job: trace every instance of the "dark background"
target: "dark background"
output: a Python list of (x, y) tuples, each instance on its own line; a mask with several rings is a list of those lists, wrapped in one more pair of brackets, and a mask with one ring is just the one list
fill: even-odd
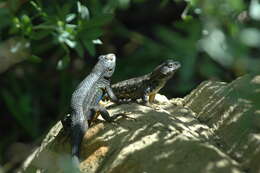
[[(12, 171), (39, 143), (51, 126), (69, 112), (70, 96), (76, 86), (88, 73), (97, 61), (97, 57), (102, 54), (115, 53), (117, 57), (117, 66), (113, 78), (113, 83), (122, 80), (148, 73), (156, 66), (165, 60), (171, 58), (181, 63), (182, 67), (160, 92), (169, 98), (185, 96), (201, 82), (205, 80), (216, 80), (229, 82), (237, 77), (247, 73), (258, 73), (260, 69), (259, 51), (260, 39), (260, 13), (260, 5), (255, 1), (229, 0), (213, 1), (209, 0), (199, 1), (194, 0), (184, 1), (156, 0), (150, 1), (146, 0), (68, 1), (55, 1), (47, 0), (43, 1), (12, 0), (8, 1), (0, 1), (0, 58), (7, 57), (8, 61), (21, 58), (20, 63), (14, 63), (0, 73), (0, 170)], [(12, 56), (4, 53), (12, 50), (9, 46), (10, 40), (14, 44), (28, 45), (25, 49), (21, 49), (19, 53)], [(3, 66), (7, 63), (1, 60)]]

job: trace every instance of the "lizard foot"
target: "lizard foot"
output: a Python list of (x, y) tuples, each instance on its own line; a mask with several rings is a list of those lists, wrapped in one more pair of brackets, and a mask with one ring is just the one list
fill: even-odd
[(148, 103), (143, 103), (143, 105), (151, 108), (155, 110), (159, 110), (162, 108), (158, 105), (153, 103), (147, 102)]
[(152, 108), (155, 110), (160, 110), (162, 108), (158, 105), (155, 104), (151, 105), (151, 109)]

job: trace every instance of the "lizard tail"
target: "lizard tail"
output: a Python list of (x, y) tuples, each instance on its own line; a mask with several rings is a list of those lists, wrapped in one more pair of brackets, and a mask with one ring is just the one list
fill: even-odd
[(88, 123), (87, 123), (83, 120), (76, 116), (72, 116), (72, 132), (71, 136), (72, 152), (72, 158), (73, 164), (78, 165), (79, 165), (80, 161), (79, 156), (80, 158), (80, 153), (81, 143), (85, 133), (88, 127)]

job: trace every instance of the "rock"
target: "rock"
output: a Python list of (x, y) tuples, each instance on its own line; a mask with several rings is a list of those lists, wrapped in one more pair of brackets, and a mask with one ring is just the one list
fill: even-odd
[[(259, 83), (259, 77), (247, 75), (240, 78), (230, 83), (208, 81), (204, 82), (184, 98), (173, 99), (169, 100), (165, 97), (160, 95), (156, 96), (157, 108), (143, 106), (135, 103), (115, 106), (110, 106), (109, 111), (111, 115), (113, 115), (124, 112), (128, 115), (117, 118), (116, 123), (106, 123), (101, 118), (95, 123), (91, 127), (87, 132), (82, 143), (81, 157), (82, 161), (80, 166), (82, 172), (92, 172), (107, 173), (122, 172), (131, 173), (142, 172), (153, 173), (162, 172), (166, 173), (175, 172), (203, 172), (207, 173), (224, 172), (238, 173), (247, 171), (250, 172), (259, 172), (260, 149), (259, 116), (259, 110), (255, 109), (259, 107), (257, 101), (260, 88)], [(41, 145), (24, 163), (20, 172), (69, 172), (70, 166), (70, 149), (68, 133), (64, 131), (59, 121), (50, 131), (45, 138)]]
[(155, 101), (154, 99), (155, 103), (162, 104), (166, 104), (166, 105), (170, 103), (170, 102), (166, 96), (160, 94), (156, 94), (155, 97)]
[(251, 172), (260, 172), (260, 166), (255, 162), (260, 162), (260, 141), (258, 136), (260, 131), (259, 128), (259, 114), (260, 102), (259, 104), (260, 96), (260, 76), (246, 75), (239, 78), (228, 84), (221, 82), (211, 82), (213, 81), (204, 82), (189, 95), (185, 97), (184, 105), (194, 111), (199, 121), (207, 125), (213, 133), (214, 136), (218, 136), (221, 149), (231, 157), (241, 163), (244, 170)]

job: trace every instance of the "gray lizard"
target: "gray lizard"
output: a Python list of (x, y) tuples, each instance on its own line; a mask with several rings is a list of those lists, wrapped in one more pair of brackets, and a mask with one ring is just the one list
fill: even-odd
[(116, 63), (116, 58), (114, 54), (108, 54), (106, 55), (99, 56), (99, 60), (91, 72), (78, 86), (72, 95), (71, 102), (71, 110), (72, 108), (71, 117), (71, 135), (72, 151), (72, 155), (73, 163), (77, 165), (79, 164), (80, 148), (83, 137), (86, 131), (91, 123), (97, 116), (99, 113), (106, 121), (111, 122), (113, 119), (109, 115), (108, 111), (98, 103), (106, 93), (112, 101), (117, 101), (116, 95), (115, 97), (112, 90), (110, 86), (110, 79), (114, 72)]

